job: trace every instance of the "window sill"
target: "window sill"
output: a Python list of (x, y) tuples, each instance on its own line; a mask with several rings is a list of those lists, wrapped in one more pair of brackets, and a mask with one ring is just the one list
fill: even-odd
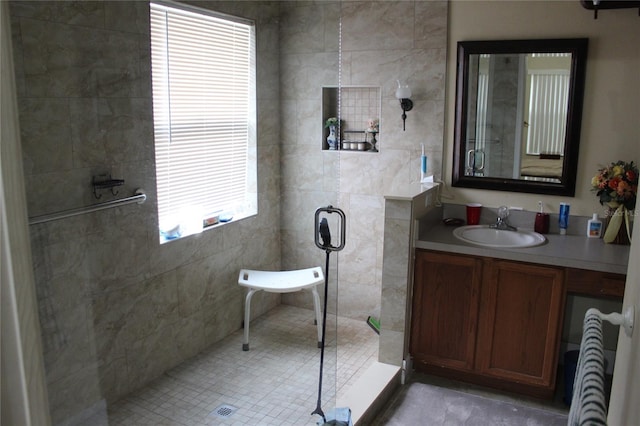
[(188, 229), (182, 233), (182, 226), (177, 226), (178, 230), (173, 230), (168, 233), (159, 230), (160, 245), (167, 243), (183, 239), (193, 235), (199, 235), (210, 230), (219, 228), (225, 225), (237, 222), (257, 215), (257, 211), (252, 211), (241, 214), (237, 214), (227, 217), (221, 215), (217, 222), (198, 228), (191, 227), (191, 229), (187, 228)]

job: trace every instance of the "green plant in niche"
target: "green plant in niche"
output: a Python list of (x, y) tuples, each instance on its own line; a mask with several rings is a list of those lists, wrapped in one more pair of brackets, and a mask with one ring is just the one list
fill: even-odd
[(338, 126), (339, 122), (339, 120), (335, 117), (331, 117), (327, 119), (325, 124), (325, 128), (328, 128), (332, 126)]

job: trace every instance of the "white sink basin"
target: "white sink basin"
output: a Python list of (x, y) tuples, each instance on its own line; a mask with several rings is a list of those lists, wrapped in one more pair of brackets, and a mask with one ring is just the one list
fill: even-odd
[(547, 240), (544, 236), (538, 233), (529, 231), (522, 231), (500, 230), (484, 225), (474, 225), (470, 226), (465, 226), (457, 228), (453, 231), (455, 237), (465, 242), (488, 247), (505, 248), (519, 248), (532, 247), (542, 244)]

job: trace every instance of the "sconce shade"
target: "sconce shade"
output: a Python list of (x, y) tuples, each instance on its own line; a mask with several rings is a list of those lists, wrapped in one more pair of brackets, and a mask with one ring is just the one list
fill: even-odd
[(403, 131), (407, 129), (405, 127), (406, 119), (406, 111), (410, 111), (413, 107), (413, 103), (410, 98), (411, 94), (411, 90), (408, 85), (402, 85), (398, 79), (398, 87), (395, 93), (396, 98), (400, 101), (401, 108), (403, 111), (402, 117), (403, 123)]
[(395, 94), (397, 99), (407, 99), (411, 97), (411, 90), (407, 85), (398, 87)]

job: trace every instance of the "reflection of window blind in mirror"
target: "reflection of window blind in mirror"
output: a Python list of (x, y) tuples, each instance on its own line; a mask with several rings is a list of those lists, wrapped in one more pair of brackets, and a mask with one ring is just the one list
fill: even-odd
[(476, 121), (475, 144), (474, 149), (479, 152), (485, 148), (485, 142), (488, 136), (487, 134), (488, 118), (488, 108), (489, 102), (488, 98), (489, 92), (489, 63), (490, 55), (486, 54), (482, 54), (480, 57), (478, 73), (478, 93), (477, 106)]
[(542, 54), (538, 53), (529, 55), (527, 59), (527, 71), (529, 99), (528, 110), (526, 151), (528, 155), (551, 154), (560, 154), (564, 152), (567, 118), (568, 99), (570, 79), (571, 55), (567, 53), (552, 53)]

